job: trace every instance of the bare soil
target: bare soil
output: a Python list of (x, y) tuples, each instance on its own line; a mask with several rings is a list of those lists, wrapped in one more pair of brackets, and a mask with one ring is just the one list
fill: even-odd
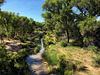
[[(9, 39), (11, 40), (4, 39), (4, 43), (6, 43), (6, 48), (8, 51), (8, 53), (15, 53), (19, 51), (20, 51), (21, 47), (20, 45), (20, 41), (19, 40), (15, 40)], [(0, 42), (1, 44), (1, 39)]]

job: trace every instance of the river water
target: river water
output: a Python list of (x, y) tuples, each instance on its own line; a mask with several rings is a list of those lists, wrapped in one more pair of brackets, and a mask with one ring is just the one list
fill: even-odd
[(41, 56), (44, 51), (43, 44), (43, 39), (41, 39), (41, 50), (39, 51), (40, 52), (34, 55), (33, 54), (28, 56), (26, 59), (26, 61), (29, 65), (31, 73), (31, 75), (47, 75), (47, 69), (43, 64), (42, 60), (42, 56)]

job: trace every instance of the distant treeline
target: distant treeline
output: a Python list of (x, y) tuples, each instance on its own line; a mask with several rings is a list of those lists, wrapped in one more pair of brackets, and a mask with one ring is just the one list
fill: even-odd
[(29, 33), (30, 34), (34, 31), (42, 30), (42, 27), (43, 23), (37, 22), (32, 19), (33, 18), (28, 18), (25, 16), (19, 16), (19, 13), (15, 14), (14, 12), (2, 11), (0, 11), (0, 33), (1, 39), (4, 35), (5, 36), (9, 39), (9, 38), (13, 38), (19, 36), (23, 37), (23, 36), (28, 34)]

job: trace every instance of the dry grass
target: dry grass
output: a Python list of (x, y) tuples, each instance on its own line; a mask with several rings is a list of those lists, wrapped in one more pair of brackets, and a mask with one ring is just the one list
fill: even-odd
[[(70, 58), (74, 60), (74, 61), (78, 61), (82, 63), (76, 67), (78, 67), (78, 71), (77, 71), (76, 75), (100, 75), (100, 67), (97, 68), (92, 65), (95, 64), (91, 61), (93, 61), (92, 57), (96, 55), (95, 54), (93, 51), (84, 50), (83, 48), (72, 46), (62, 47), (61, 48), (60, 43), (55, 44), (57, 45), (51, 45), (49, 46), (50, 50), (51, 48), (56, 50), (60, 53), (58, 54), (65, 54), (66, 55), (66, 59)], [(68, 57), (68, 55), (66, 54), (70, 53), (72, 55)]]

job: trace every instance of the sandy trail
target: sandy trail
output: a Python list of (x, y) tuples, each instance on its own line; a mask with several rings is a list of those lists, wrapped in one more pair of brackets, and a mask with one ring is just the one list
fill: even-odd
[[(12, 53), (18, 52), (21, 48), (20, 43), (20, 41), (18, 40), (10, 40), (10, 41), (6, 39), (5, 38), (4, 43), (6, 43), (6, 49), (10, 50), (7, 52)], [(0, 42), (1, 44), (1, 39)]]

